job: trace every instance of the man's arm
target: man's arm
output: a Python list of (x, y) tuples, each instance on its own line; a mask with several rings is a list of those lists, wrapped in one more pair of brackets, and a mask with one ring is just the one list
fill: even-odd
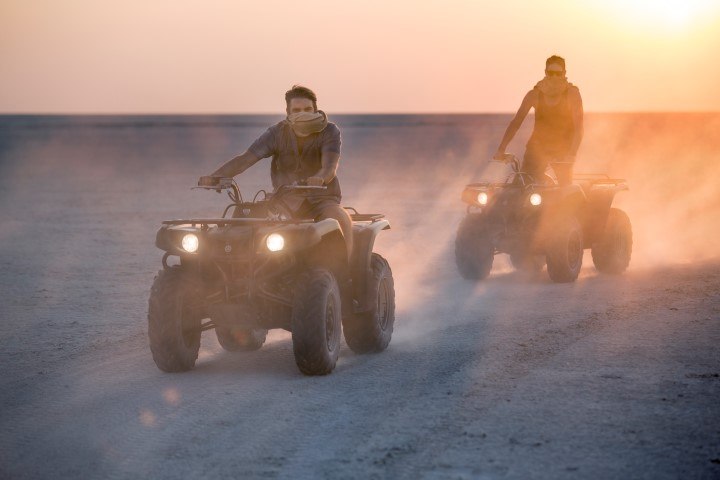
[(261, 159), (272, 155), (275, 151), (275, 131), (274, 127), (270, 127), (242, 154), (235, 157), (224, 164), (209, 176), (205, 176), (200, 178), (198, 185), (205, 186), (215, 186), (220, 177), (233, 177), (243, 172), (253, 165)]
[(321, 155), (321, 161), (322, 165), (319, 171), (314, 176), (307, 178), (307, 184), (315, 186), (326, 185), (330, 183), (335, 178), (337, 169), (339, 162), (340, 154), (335, 152), (323, 152)]
[(522, 102), (520, 107), (508, 126), (501, 142), (494, 157), (496, 158), (500, 158), (504, 155), (506, 148), (517, 132), (532, 107), (535, 106), (536, 100), (536, 95), (535, 90), (532, 90), (527, 93)]
[(244, 153), (233, 158), (224, 164), (211, 174), (211, 176), (222, 177), (233, 177), (240, 174), (256, 163), (260, 159), (249, 150), (244, 152)]
[(570, 90), (570, 103), (574, 129), (573, 130), (573, 135), (570, 150), (568, 161), (574, 161), (584, 134), (583, 113), (583, 109), (582, 100), (579, 91), (576, 87)]
[(323, 141), (321, 151), (321, 168), (311, 177), (307, 178), (307, 184), (315, 186), (327, 185), (335, 178), (338, 166), (342, 144), (340, 131), (334, 124), (330, 124), (323, 133)]

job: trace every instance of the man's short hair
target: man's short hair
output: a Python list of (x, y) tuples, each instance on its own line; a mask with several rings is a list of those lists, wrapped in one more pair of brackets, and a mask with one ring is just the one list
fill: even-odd
[(289, 109), (290, 102), (292, 98), (304, 98), (308, 99), (312, 101), (314, 110), (317, 111), (317, 97), (315, 93), (310, 89), (301, 85), (295, 85), (291, 86), (293, 87), (285, 93), (286, 107)]
[(546, 63), (546, 69), (549, 65), (554, 64), (558, 64), (562, 66), (563, 70), (565, 70), (566, 69), (565, 64), (565, 59), (561, 57), (556, 55), (552, 55), (551, 57), (547, 58)]

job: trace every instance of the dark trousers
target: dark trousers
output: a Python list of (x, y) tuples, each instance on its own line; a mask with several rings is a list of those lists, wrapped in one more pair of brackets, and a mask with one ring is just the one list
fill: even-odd
[(525, 153), (523, 161), (522, 170), (532, 176), (535, 181), (539, 183), (543, 183), (545, 178), (545, 172), (548, 166), (551, 166), (556, 176), (559, 185), (563, 186), (572, 184), (572, 179), (574, 162), (563, 162), (564, 155), (547, 152), (543, 152), (532, 148), (528, 148)]

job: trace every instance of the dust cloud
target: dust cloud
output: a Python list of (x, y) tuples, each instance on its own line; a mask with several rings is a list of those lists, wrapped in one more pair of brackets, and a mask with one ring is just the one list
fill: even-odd
[[(227, 200), (212, 193), (189, 190), (199, 175), (209, 173), (227, 159), (247, 148), (277, 116), (205, 116), (195, 117), (4, 117), (0, 123), (0, 201), (9, 207), (0, 216), (5, 227), (0, 235), (0, 252), (9, 259), (31, 257), (34, 251), (48, 251), (48, 237), (38, 234), (52, 232), (53, 250), (64, 254), (47, 259), (52, 272), (87, 269), (86, 254), (90, 251), (114, 264), (131, 259), (141, 271), (155, 270), (154, 233), (160, 220), (188, 215), (217, 216)], [(466, 209), (459, 197), (464, 184), (480, 180), (511, 116), (501, 115), (329, 115), (340, 126), (343, 137), (343, 153), (339, 173), (344, 194), (343, 203), (364, 212), (384, 212), (393, 229), (380, 235), (376, 249), (389, 259), (396, 276), (400, 309), (409, 308), (417, 300), (439, 292), (438, 282), (451, 282), (450, 288), (476, 289), (459, 282), (452, 253), (456, 228)], [(720, 170), (720, 114), (586, 114), (585, 135), (575, 172), (600, 173), (627, 179), (630, 191), (618, 194), (615, 205), (629, 212), (635, 239), (631, 270), (670, 263), (700, 262), (720, 255), (720, 197), (717, 186)], [(269, 160), (263, 160), (237, 179), (247, 196), (269, 185)], [(521, 156), (533, 125), (529, 117), (508, 150)], [(493, 275), (505, 275), (511, 271), (504, 256), (497, 257)], [(62, 284), (48, 278), (49, 288), (59, 299), (63, 296)], [(592, 274), (591, 261), (587, 258), (583, 275)], [(98, 235), (106, 238), (95, 244)]]
[(632, 115), (591, 115), (577, 171), (594, 170), (629, 180), (630, 191), (617, 196), (617, 205), (627, 211), (632, 221), (635, 239), (632, 266), (643, 267), (671, 263), (699, 262), (720, 255), (720, 190), (717, 185), (720, 178), (720, 114), (636, 114)]
[[(456, 229), (466, 210), (459, 196), (465, 184), (481, 179), (511, 117), (507, 115), (423, 117), (386, 116), (362, 122), (355, 118), (339, 119), (345, 140), (341, 177), (345, 190), (345, 203), (364, 211), (384, 212), (394, 228), (378, 238), (377, 250), (389, 259), (395, 275), (399, 313), (428, 304), (428, 298), (450, 296), (462, 304), (472, 303), (486, 291), (486, 286), (461, 281), (455, 267), (453, 252)], [(630, 214), (634, 232), (634, 250), (630, 269), (643, 269), (671, 263), (701, 262), (720, 255), (720, 243), (716, 240), (720, 229), (720, 198), (716, 184), (720, 175), (720, 114), (587, 114), (584, 139), (575, 169), (576, 173), (602, 173), (627, 180), (630, 190), (617, 195), (614, 205)], [(525, 123), (508, 150), (521, 157), (532, 128), (532, 116)], [(509, 275), (516, 280), (506, 254), (495, 258), (491, 281)], [(597, 274), (587, 252), (581, 279)], [(527, 295), (539, 294), (542, 286), (536, 282), (527, 282)], [(426, 329), (415, 324), (413, 332), (421, 336)]]

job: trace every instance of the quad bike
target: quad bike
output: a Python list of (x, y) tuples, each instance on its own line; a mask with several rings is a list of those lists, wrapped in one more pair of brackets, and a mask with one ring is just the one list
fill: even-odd
[(548, 175), (536, 180), (520, 169), (520, 163), (514, 155), (508, 154), (500, 160), (493, 160), (499, 181), (468, 184), (462, 194), (462, 201), (468, 204), (467, 214), (459, 225), (455, 246), (456, 263), (460, 273), (465, 279), (482, 280), (490, 274), (495, 254), (508, 253), (515, 269), (530, 272), (540, 272), (546, 264), (549, 276), (555, 282), (572, 282), (577, 279), (582, 263), (584, 249), (591, 248), (594, 266), (600, 273), (621, 274), (628, 267), (632, 251), (632, 231), (628, 214), (612, 206), (616, 192), (629, 190), (624, 180), (597, 174), (578, 175), (575, 179), (576, 184), (560, 186)]
[[(354, 249), (349, 253), (338, 221), (333, 219), (317, 221), (295, 218), (286, 201), (293, 196), (298, 199), (323, 186), (283, 185), (270, 194), (261, 190), (251, 202), (243, 200), (240, 190), (231, 178), (222, 178), (216, 185), (197, 187), (228, 193), (232, 203), (226, 207), (221, 218), (194, 218), (164, 221), (156, 236), (156, 246), (165, 252), (160, 270), (153, 283), (149, 298), (148, 325), (150, 348), (156, 365), (165, 372), (188, 371), (196, 364), (202, 331), (214, 329), (221, 347), (229, 351), (247, 351), (260, 349), (269, 329), (280, 328), (291, 331), (295, 361), (300, 371), (308, 376), (329, 374), (336, 365), (343, 330), (346, 343), (355, 353), (378, 352), (388, 347), (394, 327), (395, 294), (392, 273), (387, 260), (372, 251), (378, 232), (391, 228), (382, 214), (360, 214), (353, 209), (347, 209), (353, 221)], [(173, 266), (167, 260), (178, 257)], [(234, 215), (225, 218), (231, 209)]]

